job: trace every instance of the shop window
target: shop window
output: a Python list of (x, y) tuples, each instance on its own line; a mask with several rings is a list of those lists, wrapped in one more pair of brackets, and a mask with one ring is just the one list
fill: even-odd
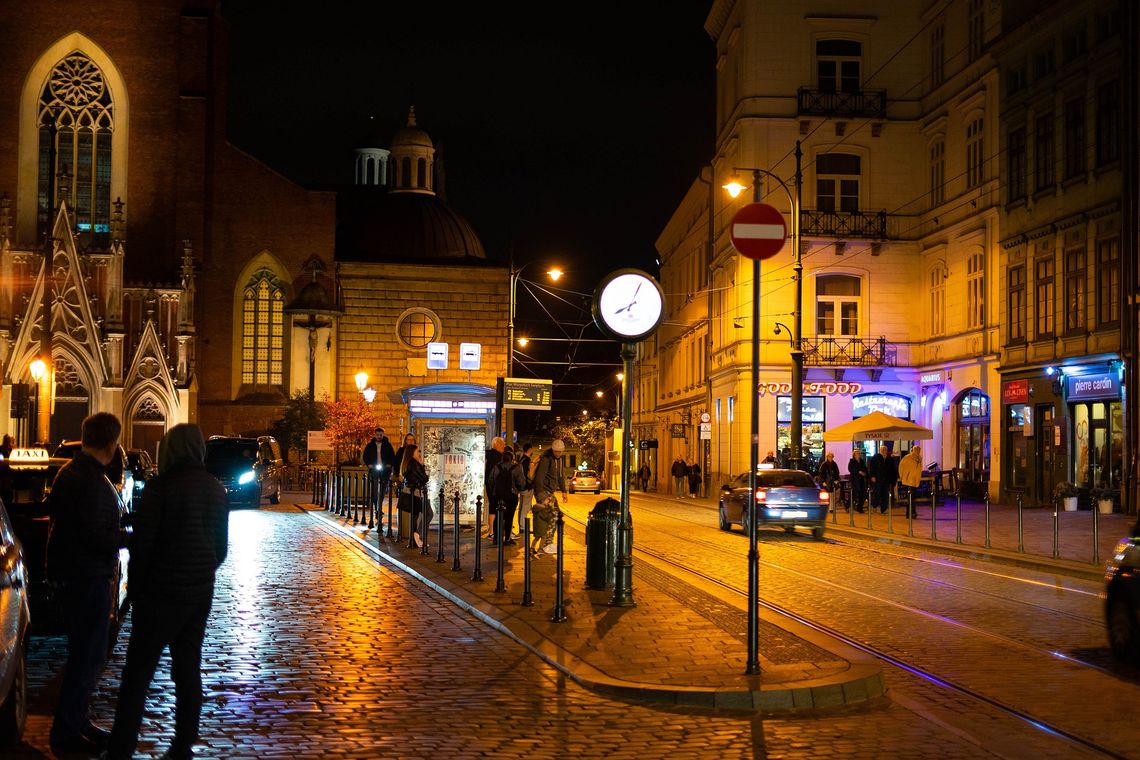
[(858, 277), (846, 275), (828, 275), (817, 277), (817, 334), (821, 336), (857, 336), (859, 332), (859, 310), (861, 298), (861, 283)]

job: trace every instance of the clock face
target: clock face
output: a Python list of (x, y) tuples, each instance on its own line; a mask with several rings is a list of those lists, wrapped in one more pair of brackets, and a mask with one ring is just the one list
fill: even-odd
[(609, 276), (600, 286), (595, 296), (594, 308), (596, 320), (603, 329), (619, 339), (632, 341), (652, 333), (659, 324), (663, 313), (663, 295), (657, 282), (646, 273), (635, 270), (623, 270)]

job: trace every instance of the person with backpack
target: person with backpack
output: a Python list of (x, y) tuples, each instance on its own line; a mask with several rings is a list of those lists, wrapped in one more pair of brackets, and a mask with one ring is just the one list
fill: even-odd
[(518, 535), (522, 535), (525, 521), (530, 512), (533, 496), (533, 470), (537, 465), (537, 461), (532, 460), (531, 454), (532, 444), (526, 441), (521, 448), (522, 453), (518, 461), (519, 466), (524, 474), (525, 484), (524, 488), (519, 494), (519, 500), (517, 512), (518, 530)]
[[(503, 452), (500, 461), (491, 469), (492, 525), (492, 545), (497, 545), (500, 541), (505, 545), (512, 545), (516, 543), (511, 536), (511, 528), (514, 523), (514, 515), (519, 499), (519, 495), (526, 487), (526, 477), (519, 463), (515, 461), (512, 449), (506, 447)], [(501, 518), (498, 508), (501, 503), (503, 507)]]
[(568, 498), (566, 484), (563, 472), (562, 456), (565, 449), (564, 442), (560, 439), (555, 439), (548, 450), (537, 459), (537, 464), (534, 470), (534, 486), (533, 529), (531, 551), (537, 558), (540, 550), (550, 554), (556, 553), (556, 547), (550, 540), (558, 513), (559, 505), (554, 492), (561, 492), (564, 500)]

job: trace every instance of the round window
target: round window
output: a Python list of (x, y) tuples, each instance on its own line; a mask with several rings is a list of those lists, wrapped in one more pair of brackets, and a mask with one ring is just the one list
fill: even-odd
[(416, 350), (424, 349), (428, 343), (435, 341), (440, 333), (440, 325), (438, 317), (430, 310), (419, 308), (413, 308), (405, 311), (397, 320), (396, 331), (399, 342), (406, 348)]

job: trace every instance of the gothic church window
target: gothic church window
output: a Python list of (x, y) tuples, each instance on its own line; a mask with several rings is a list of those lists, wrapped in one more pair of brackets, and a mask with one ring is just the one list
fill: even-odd
[(60, 180), (76, 216), (76, 225), (79, 232), (93, 233), (96, 240), (106, 240), (110, 230), (110, 195), (114, 112), (112, 98), (102, 71), (82, 52), (74, 52), (64, 58), (52, 70), (39, 99), (37, 123), (39, 128), (37, 210), (38, 232), (42, 235), (47, 229), (53, 201), (48, 195), (53, 178), (65, 174)]
[(279, 385), (283, 383), (283, 320), (284, 288), (279, 279), (267, 269), (261, 269), (252, 276), (244, 288), (242, 308), (242, 384)]

